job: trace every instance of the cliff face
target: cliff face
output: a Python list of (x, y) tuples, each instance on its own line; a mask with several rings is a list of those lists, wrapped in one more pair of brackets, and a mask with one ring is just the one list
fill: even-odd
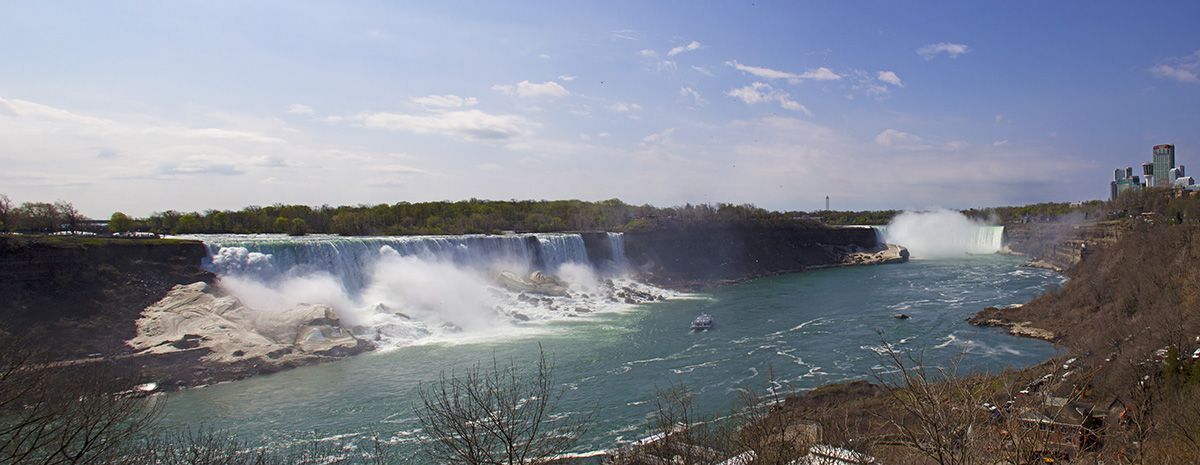
[(833, 228), (718, 227), (666, 228), (649, 231), (629, 232), (625, 234), (625, 254), (631, 265), (661, 284), (683, 287), (689, 287), (788, 272), (793, 272), (815, 267), (844, 264), (850, 254), (880, 248), (875, 232), (868, 228)]
[(1067, 220), (1045, 223), (1026, 223), (1005, 225), (1005, 244), (1010, 250), (1030, 257), (1033, 265), (1060, 271), (1068, 270), (1081, 261), (1089, 251), (1112, 245), (1119, 238), (1123, 228), (1114, 222), (1080, 221)]
[(54, 345), (62, 358), (78, 357), (93, 353), (113, 354), (129, 351), (123, 343), (136, 333), (135, 323), (143, 309), (158, 300), (176, 285), (200, 281), (211, 282), (214, 276), (198, 267), (206, 252), (201, 243), (189, 241), (49, 237), (0, 236), (0, 306), (0, 330), (16, 334), (45, 332), (61, 343)]

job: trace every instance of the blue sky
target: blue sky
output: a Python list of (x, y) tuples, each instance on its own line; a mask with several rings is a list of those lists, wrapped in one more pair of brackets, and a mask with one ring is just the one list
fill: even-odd
[(1152, 6), (1111, 2), (506, 2), (0, 2), (0, 191), (16, 201), (68, 199), (98, 218), (117, 209), (139, 215), (166, 209), (195, 210), (275, 203), (344, 204), (476, 198), (620, 198), (632, 203), (748, 202), (775, 209), (817, 210), (829, 194), (836, 209), (966, 207), (1104, 198), (1113, 167), (1140, 165), (1155, 143), (1176, 143), (1179, 163), (1200, 165), (1200, 35), (1197, 2), (1159, 2)]

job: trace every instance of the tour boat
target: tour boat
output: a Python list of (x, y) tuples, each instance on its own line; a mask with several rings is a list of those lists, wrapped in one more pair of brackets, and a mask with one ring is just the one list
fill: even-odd
[(712, 328), (714, 324), (713, 318), (709, 315), (705, 313), (706, 314), (701, 314), (695, 318), (691, 325), (691, 329), (695, 331), (699, 331), (708, 330)]

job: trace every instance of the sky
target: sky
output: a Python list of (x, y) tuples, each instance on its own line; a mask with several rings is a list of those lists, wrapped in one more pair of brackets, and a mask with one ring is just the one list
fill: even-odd
[(465, 2), (307, 1), (31, 2), (0, 0), (0, 192), (19, 202), (67, 200), (94, 218), (120, 211), (139, 216), (165, 210), (197, 211), (283, 203), (344, 205), (467, 199), (610, 199), (663, 206), (707, 202), (751, 203), (775, 210), (819, 210), (829, 195), (833, 209), (962, 208), (1105, 198), (1114, 168), (1148, 162), (1153, 144), (1175, 143), (1179, 164), (1200, 164), (1200, 2), (943, 2), (741, 1)]

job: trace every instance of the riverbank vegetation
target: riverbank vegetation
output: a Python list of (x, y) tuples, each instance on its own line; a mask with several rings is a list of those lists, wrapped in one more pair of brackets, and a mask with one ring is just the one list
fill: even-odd
[[(86, 218), (69, 202), (26, 202), (16, 206), (6, 197), (0, 194), (0, 230), (25, 232), (88, 231), (111, 233), (144, 232), (161, 234), (246, 233), (369, 235), (420, 235), (497, 234), (505, 231), (526, 232), (553, 232), (597, 230), (626, 231), (671, 227), (697, 227), (720, 226), (809, 228), (825, 225), (886, 225), (901, 210), (857, 211), (772, 211), (749, 204), (688, 204), (671, 207), (628, 204), (618, 199), (600, 201), (560, 200), (479, 200), (420, 202), (347, 206), (326, 206), (289, 205), (251, 206), (238, 210), (207, 210), (203, 212), (162, 211), (140, 219), (115, 211), (105, 221)], [(1081, 203), (1045, 203), (1012, 207), (974, 208), (961, 211), (967, 216), (980, 221), (1005, 224), (1045, 221), (1071, 214), (1092, 218), (1103, 213), (1105, 202), (1093, 201)]]

